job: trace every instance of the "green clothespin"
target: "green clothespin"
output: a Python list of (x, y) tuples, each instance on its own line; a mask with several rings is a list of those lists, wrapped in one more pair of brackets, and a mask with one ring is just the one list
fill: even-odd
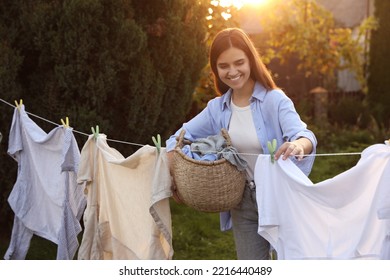
[(275, 159), (274, 161), (274, 155), (276, 151), (277, 146), (277, 142), (275, 138), (274, 140), (273, 138), (272, 143), (269, 141), (267, 143), (268, 149), (270, 153), (271, 158), (271, 162), (274, 163)]
[(94, 134), (94, 139), (96, 140), (98, 138), (99, 134), (99, 127), (100, 126), (96, 125), (96, 131), (92, 126), (91, 129), (93, 136)]
[(161, 147), (161, 138), (160, 134), (157, 134), (157, 141), (156, 139), (153, 135), (152, 138), (152, 140), (157, 149), (157, 152), (160, 153)]

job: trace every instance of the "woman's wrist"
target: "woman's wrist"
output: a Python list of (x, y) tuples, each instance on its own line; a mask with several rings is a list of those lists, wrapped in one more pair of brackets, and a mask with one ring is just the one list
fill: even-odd
[(308, 138), (302, 137), (301, 137), (292, 142), (295, 144), (293, 145), (300, 146), (303, 151), (303, 154), (306, 155), (311, 153), (313, 149), (313, 146), (311, 142)]

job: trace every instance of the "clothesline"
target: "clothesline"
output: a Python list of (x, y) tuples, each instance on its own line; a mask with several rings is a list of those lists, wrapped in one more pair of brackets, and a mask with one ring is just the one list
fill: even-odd
[[(308, 154), (303, 155), (305, 156), (335, 156), (346, 156), (361, 155), (361, 152), (341, 152), (340, 153), (336, 153)], [(130, 145), (143, 147), (145, 144), (134, 143), (126, 141), (111, 139), (107, 139), (107, 141)], [(32, 113), (26, 111), (26, 113), (30, 115), (57, 126), (59, 126), (59, 124)], [(261, 154), (249, 153), (235, 153), (239, 155), (254, 156), (258, 156)], [(10, 107), (16, 108), (16, 106), (0, 98), (0, 101), (7, 105), (12, 106)], [(90, 135), (89, 134), (73, 129), (74, 132), (88, 137)], [(218, 153), (217, 151), (214, 153)], [(209, 151), (212, 152), (214, 151)]]
[[(304, 154), (303, 156), (307, 157), (308, 156), (346, 156), (357, 155), (361, 155), (361, 152), (351, 152), (349, 153), (345, 152), (342, 152), (338, 153), (330, 153), (312, 154)], [(243, 153), (236, 153), (240, 155), (257, 156), (261, 155), (261, 154)]]
[[(124, 141), (112, 139), (108, 139), (107, 137), (107, 141), (109, 141), (124, 144), (132, 145), (136, 146), (140, 146), (142, 147), (146, 145), (141, 144)], [(26, 113), (30, 115), (35, 117), (52, 124), (56, 126), (59, 126), (59, 124), (49, 120), (37, 115), (26, 111)], [(16, 108), (16, 106), (0, 98), (0, 101), (14, 108)], [(74, 132), (88, 137), (89, 135), (89, 134), (73, 129)]]

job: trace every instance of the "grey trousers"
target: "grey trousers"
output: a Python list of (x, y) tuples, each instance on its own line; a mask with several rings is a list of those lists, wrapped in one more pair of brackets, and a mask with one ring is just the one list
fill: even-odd
[(233, 231), (237, 255), (237, 259), (242, 260), (259, 260), (270, 259), (270, 243), (257, 233), (258, 227), (258, 209), (256, 199), (255, 185), (252, 183), (247, 183), (245, 189), (242, 201), (237, 207), (231, 210), (231, 214), (233, 226)]

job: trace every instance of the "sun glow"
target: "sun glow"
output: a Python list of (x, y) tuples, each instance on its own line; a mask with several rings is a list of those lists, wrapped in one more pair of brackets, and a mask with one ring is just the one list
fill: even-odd
[[(219, 6), (227, 8), (227, 11), (221, 13), (222, 17), (226, 20), (230, 19), (232, 16), (230, 13), (230, 7), (234, 7), (238, 10), (245, 6), (253, 6), (258, 7), (262, 5), (264, 5), (272, 1), (273, 0), (211, 0), (210, 3), (214, 6)], [(209, 10), (209, 16), (206, 18), (211, 20), (212, 16), (213, 10), (211, 7)]]
[(256, 5), (256, 6), (264, 4), (270, 1), (271, 0), (220, 0), (219, 3), (220, 6), (228, 7), (230, 6), (234, 6), (238, 9), (242, 8), (245, 5)]

